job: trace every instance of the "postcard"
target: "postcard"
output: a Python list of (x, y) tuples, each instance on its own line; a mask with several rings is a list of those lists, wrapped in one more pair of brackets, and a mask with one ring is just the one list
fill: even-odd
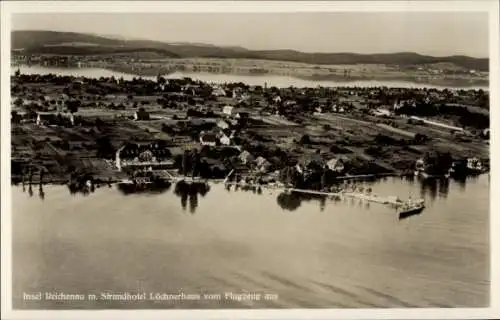
[(499, 25), (497, 1), (266, 2), (9, 1), (2, 4), (2, 315), (7, 319), (145, 318), (360, 319), (494, 318), (499, 315), (498, 283), (499, 219), (495, 215), (494, 143), (498, 118)]

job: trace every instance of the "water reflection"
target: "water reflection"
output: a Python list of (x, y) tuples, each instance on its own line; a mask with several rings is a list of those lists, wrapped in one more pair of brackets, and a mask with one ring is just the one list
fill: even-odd
[(278, 195), (277, 200), (278, 205), (284, 210), (293, 211), (294, 211), (300, 207), (301, 203), (300, 195), (298, 193), (294, 192), (289, 193), (283, 192)]
[(45, 199), (45, 193), (43, 189), (43, 184), (39, 184), (39, 196), (42, 201)]
[(203, 197), (210, 191), (210, 187), (207, 183), (201, 182), (197, 182), (189, 183), (183, 180), (176, 183), (174, 191), (174, 194), (181, 198), (181, 208), (185, 211), (189, 204), (189, 213), (194, 214), (199, 204), (198, 194)]
[[(323, 195), (302, 193), (298, 192), (281, 192), (277, 197), (277, 202), (280, 207), (284, 210), (290, 211), (294, 211), (299, 208), (304, 201), (319, 201), (319, 208), (322, 213), (325, 209), (328, 196)], [(333, 200), (338, 201), (341, 199), (337, 197), (332, 197)]]
[(453, 181), (456, 181), (461, 191), (465, 191), (466, 188), (467, 178), (463, 177), (458, 177), (453, 179), (455, 180)]
[(422, 179), (420, 182), (420, 197), (425, 199), (426, 195), (429, 195), (431, 201), (434, 201), (437, 196), (438, 184), (437, 179)]
[[(149, 183), (135, 183), (131, 181), (129, 182), (121, 182), (117, 184), (117, 188), (121, 193), (125, 195), (136, 194), (159, 194), (167, 192), (171, 186), (171, 182), (167, 180), (159, 180), (157, 181), (153, 181)], [(82, 189), (85, 190), (85, 188)]]
[(87, 196), (91, 193), (95, 191), (95, 187), (91, 187), (83, 185), (84, 186), (80, 185), (71, 183), (67, 185), (69, 191), (71, 195), (82, 194), (83, 196)]
[(424, 198), (428, 196), (432, 202), (439, 196), (441, 198), (447, 198), (450, 190), (450, 184), (455, 183), (459, 187), (462, 192), (466, 189), (467, 182), (474, 182), (479, 178), (476, 176), (463, 177), (441, 178), (416, 178), (413, 176), (408, 176), (403, 179), (412, 184), (418, 183), (420, 188), (420, 197)]
[(441, 179), (439, 182), (439, 195), (444, 198), (447, 198), (448, 192), (449, 194), (449, 190), (450, 180), (448, 179)]
[(262, 193), (262, 187), (257, 185), (234, 184), (229, 183), (225, 184), (225, 190), (229, 192), (233, 191), (237, 192), (241, 190), (242, 191), (251, 192), (255, 194), (261, 195)]

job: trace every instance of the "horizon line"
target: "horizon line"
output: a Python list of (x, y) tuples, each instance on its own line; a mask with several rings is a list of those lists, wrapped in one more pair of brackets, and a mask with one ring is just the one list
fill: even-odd
[(231, 45), (220, 45), (209, 43), (174, 41), (171, 42), (166, 40), (157, 40), (146, 38), (139, 38), (133, 37), (129, 38), (125, 36), (116, 34), (107, 34), (107, 35), (98, 33), (86, 32), (65, 31), (44, 29), (16, 29), (18, 30), (11, 29), (10, 33), (17, 32), (52, 32), (89, 35), (111, 40), (128, 41), (147, 41), (156, 42), (173, 45), (178, 44), (182, 45), (203, 46), (208, 46), (231, 49), (232, 48), (238, 48), (252, 52), (273, 51), (290, 51), (307, 54), (351, 54), (363, 56), (378, 55), (405, 54), (416, 54), (418, 55), (436, 58), (459, 57), (463, 57), (475, 59), (485, 59), (489, 60), (490, 56), (484, 57), (474, 56), (470, 55), (456, 54), (437, 55), (414, 51), (408, 51), (378, 52), (364, 53), (343, 51), (331, 52), (333, 51), (323, 52), (318, 52), (302, 51), (295, 49), (251, 49), (237, 44)]

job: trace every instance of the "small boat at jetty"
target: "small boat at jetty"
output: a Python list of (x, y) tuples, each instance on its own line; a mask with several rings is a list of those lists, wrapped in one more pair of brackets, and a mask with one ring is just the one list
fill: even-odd
[(421, 213), (425, 208), (424, 200), (422, 199), (421, 199), (417, 201), (413, 201), (409, 200), (405, 203), (399, 208), (399, 218), (402, 219), (407, 218), (407, 217)]

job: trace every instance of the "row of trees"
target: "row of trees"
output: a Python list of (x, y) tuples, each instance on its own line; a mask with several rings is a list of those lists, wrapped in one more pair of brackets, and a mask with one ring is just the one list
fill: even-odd
[(441, 115), (449, 115), (457, 117), (460, 125), (480, 129), (489, 128), (490, 124), (489, 114), (480, 113), (471, 111), (467, 106), (452, 106), (445, 104), (418, 103), (415, 107), (409, 105), (405, 105), (394, 111), (398, 115), (402, 114), (429, 117)]
[(439, 152), (429, 152), (425, 154), (424, 159), (426, 167), (426, 172), (431, 175), (443, 175), (449, 172), (449, 168), (450, 169), (454, 160), (449, 152)]

